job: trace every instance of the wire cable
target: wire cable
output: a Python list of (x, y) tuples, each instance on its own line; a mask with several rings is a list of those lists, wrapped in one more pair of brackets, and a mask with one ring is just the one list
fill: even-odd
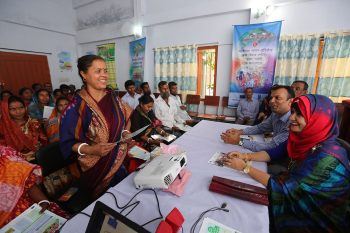
[(229, 210), (224, 208), (228, 205), (225, 203), (224, 203), (219, 207), (213, 207), (201, 213), (199, 217), (194, 223), (191, 227), (190, 232), (193, 233), (194, 233), (194, 232), (196, 228), (196, 227), (201, 220), (204, 216), (207, 213), (212, 211), (221, 210), (227, 212), (229, 212)]
[(79, 214), (81, 214), (89, 217), (90, 219), (91, 215), (89, 215), (83, 212), (79, 212), (75, 214), (68, 219), (66, 219), (68, 220), (64, 222), (56, 232), (60, 232), (63, 228), (67, 222)]

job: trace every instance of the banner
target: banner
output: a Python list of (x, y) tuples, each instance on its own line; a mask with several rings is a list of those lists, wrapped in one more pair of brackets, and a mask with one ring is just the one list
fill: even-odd
[(97, 55), (103, 57), (106, 62), (106, 64), (108, 72), (108, 87), (115, 89), (117, 88), (116, 77), (115, 49), (115, 43), (111, 43), (107, 44), (99, 45), (97, 47)]
[(134, 41), (131, 41), (129, 46), (130, 52), (131, 62), (129, 71), (129, 75), (130, 79), (134, 81), (136, 86), (138, 86), (143, 82), (144, 72), (144, 62), (145, 52), (146, 38), (142, 38)]
[(246, 25), (235, 25), (233, 35), (232, 68), (231, 75), (229, 99), (229, 107), (237, 107), (239, 102), (240, 98), (244, 98), (244, 90), (249, 87), (252, 87), (254, 92), (254, 98), (260, 100), (264, 98), (272, 87), (278, 47), (281, 25), (281, 21), (276, 22)]

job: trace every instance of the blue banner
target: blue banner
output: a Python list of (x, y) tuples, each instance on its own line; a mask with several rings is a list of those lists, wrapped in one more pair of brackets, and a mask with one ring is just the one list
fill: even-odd
[(229, 107), (237, 107), (239, 102), (240, 98), (244, 98), (244, 90), (249, 87), (252, 87), (254, 92), (254, 98), (260, 100), (266, 96), (272, 86), (274, 75), (281, 25), (281, 21), (276, 22), (245, 25), (235, 25), (233, 35), (232, 65), (229, 98)]
[(134, 41), (131, 41), (129, 45), (130, 50), (130, 54), (131, 60), (129, 72), (129, 78), (134, 81), (136, 86), (138, 86), (143, 82), (144, 74), (144, 60), (145, 54), (146, 38), (142, 38)]

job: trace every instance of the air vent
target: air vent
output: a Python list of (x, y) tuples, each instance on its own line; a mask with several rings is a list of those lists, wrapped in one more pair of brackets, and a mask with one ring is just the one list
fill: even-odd
[(172, 182), (172, 178), (170, 174), (164, 177), (164, 182), (166, 185), (170, 185)]

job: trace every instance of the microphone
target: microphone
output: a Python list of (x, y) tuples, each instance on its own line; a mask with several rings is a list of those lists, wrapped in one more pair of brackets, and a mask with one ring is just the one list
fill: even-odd
[(225, 202), (221, 204), (221, 208), (225, 208), (227, 205), (227, 203)]
[(220, 209), (226, 212), (229, 212), (229, 210), (224, 208), (228, 205), (227, 204), (225, 201), (223, 204), (222, 202)]

